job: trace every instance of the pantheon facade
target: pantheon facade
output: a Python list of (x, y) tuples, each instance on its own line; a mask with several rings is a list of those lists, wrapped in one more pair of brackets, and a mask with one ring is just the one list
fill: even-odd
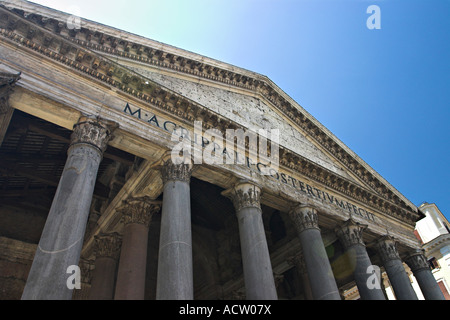
[[(443, 299), (414, 233), (415, 223), (424, 216), (414, 205), (266, 76), (120, 30), (25, 1), (0, 1), (0, 299), (193, 300), (268, 300), (287, 299), (316, 300), (342, 300), (349, 289), (356, 287), (362, 300), (386, 300), (381, 274), (386, 274), (397, 299), (417, 300), (407, 270), (412, 270), (426, 299)], [(245, 132), (244, 139), (231, 138), (243, 147), (240, 153), (205, 133), (222, 132)], [(206, 150), (219, 158), (233, 157), (235, 163), (199, 161), (192, 154), (205, 155)], [(276, 168), (259, 159), (250, 135), (268, 143), (258, 145), (258, 155), (264, 148)], [(191, 147), (191, 154), (182, 148), (183, 162), (174, 161), (174, 149), (179, 145)], [(261, 132), (275, 129), (280, 133), (262, 138)]]

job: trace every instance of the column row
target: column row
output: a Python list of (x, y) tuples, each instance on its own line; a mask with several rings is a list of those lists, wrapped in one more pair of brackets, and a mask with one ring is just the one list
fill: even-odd
[[(363, 231), (367, 228), (367, 225), (362, 225), (350, 219), (336, 228), (336, 233), (340, 241), (343, 245), (349, 258), (348, 260), (354, 262), (350, 267), (354, 270), (353, 274), (361, 299), (366, 300), (383, 300), (387, 298), (382, 290), (379, 268), (373, 265), (368, 255), (362, 236)], [(404, 267), (396, 246), (396, 240), (387, 234), (374, 243), (374, 247), (387, 274), (396, 296), (397, 300), (418, 300), (417, 296), (412, 286), (408, 275)], [(427, 300), (444, 300), (444, 297), (434, 277), (422, 251), (418, 250), (411, 253), (405, 260), (405, 261), (411, 269), (418, 282), (422, 292)]]
[[(193, 168), (191, 163), (174, 164), (169, 155), (161, 161), (160, 170), (164, 186), (162, 203), (146, 197), (128, 199), (117, 211), (121, 213), (124, 226), (123, 235), (99, 235), (96, 239), (97, 246), (95, 268), (90, 295), (91, 299), (112, 299), (114, 294), (114, 299), (144, 299), (148, 230), (152, 215), (162, 209), (157, 277), (156, 299), (194, 299), (193, 280), (190, 187), (190, 179)], [(83, 117), (74, 127), (67, 160), (33, 262), (23, 294), (21, 299), (72, 299), (72, 289), (67, 283), (67, 268), (78, 264), (98, 168), (104, 151), (115, 127), (112, 123), (101, 122), (94, 118)], [(264, 228), (260, 203), (261, 188), (250, 181), (240, 181), (237, 185), (223, 192), (234, 204), (238, 221), (246, 295), (246, 299), (259, 300), (278, 299)], [(308, 277), (310, 294), (316, 300), (337, 300), (341, 299), (324, 245), (319, 227), (317, 210), (309, 206), (297, 205), (289, 212), (301, 243), (302, 256)], [(367, 271), (371, 263), (362, 239), (363, 226), (350, 220), (335, 231), (349, 254), (354, 257), (354, 277), (362, 299), (384, 299), (384, 295), (378, 285), (368, 286), (371, 275)], [(377, 248), (398, 299), (417, 299), (399, 257), (392, 238), (386, 237), (377, 242)], [(443, 299), (436, 290), (437, 284), (419, 252), (407, 258), (427, 299)], [(114, 282), (118, 246), (121, 249), (115, 288)]]

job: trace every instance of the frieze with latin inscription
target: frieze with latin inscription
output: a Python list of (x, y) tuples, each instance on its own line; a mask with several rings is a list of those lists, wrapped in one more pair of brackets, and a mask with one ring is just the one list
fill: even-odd
[[(305, 182), (286, 173), (270, 168), (268, 177), (295, 189), (303, 193), (310, 198), (328, 202), (348, 211), (350, 214), (359, 216), (366, 220), (375, 221), (375, 216), (370, 212), (345, 200), (340, 199), (319, 188), (312, 186)], [(123, 110), (123, 112), (136, 118), (146, 122), (171, 134), (176, 130), (182, 133), (188, 133), (189, 130), (172, 122), (140, 108), (136, 107), (131, 107), (128, 102)], [(244, 165), (255, 172), (261, 173), (262, 169), (266, 164), (260, 162), (254, 163), (251, 157), (240, 154), (234, 149), (235, 159), (242, 160), (237, 163), (245, 163)], [(204, 148), (211, 143), (207, 138), (194, 134), (192, 142)], [(222, 151), (225, 157), (228, 152), (225, 147)]]

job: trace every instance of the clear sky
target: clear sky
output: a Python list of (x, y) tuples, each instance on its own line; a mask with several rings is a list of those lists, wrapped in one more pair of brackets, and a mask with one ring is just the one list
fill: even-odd
[[(97, 1), (89, 0), (33, 0), (38, 3), (155, 40), (238, 66), (267, 76), (326, 127), (408, 199), (417, 206), (424, 202), (436, 203), (446, 217), (450, 220), (450, 129), (450, 0), (157, 0)], [(366, 22), (375, 17), (366, 8), (376, 4), (380, 10), (380, 29), (368, 29)]]

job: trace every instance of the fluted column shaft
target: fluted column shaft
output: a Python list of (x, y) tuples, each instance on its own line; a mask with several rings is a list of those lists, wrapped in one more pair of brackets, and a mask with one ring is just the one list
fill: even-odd
[(422, 251), (417, 251), (410, 254), (405, 260), (405, 261), (411, 269), (414, 275), (417, 280), (421, 290), (426, 300), (446, 300), (437, 282), (432, 273), (429, 265), (425, 256)]
[(191, 216), (190, 191), (190, 179), (193, 168), (191, 164), (174, 164), (170, 158), (163, 161), (161, 172), (164, 185), (160, 236), (156, 299), (161, 300), (193, 300), (193, 270)]
[(396, 242), (394, 238), (390, 236), (385, 236), (376, 242), (376, 248), (386, 271), (390, 282), (392, 286), (397, 299), (400, 300), (418, 300), (417, 296), (412, 286), (397, 250), (396, 246)]
[(368, 226), (362, 225), (350, 219), (348, 220), (342, 225), (335, 230), (336, 234), (346, 250), (352, 269), (354, 269), (353, 275), (360, 295), (362, 300), (385, 300), (385, 297), (382, 291), (380, 281), (376, 274), (367, 271), (372, 264), (368, 255), (362, 236), (363, 230)]
[(318, 217), (317, 212), (313, 207), (299, 205), (292, 209), (289, 213), (293, 221), (300, 239), (303, 254), (310, 282), (311, 289), (314, 300), (341, 300), (334, 276), (323, 242), (318, 224)]
[(122, 221), (124, 225), (122, 245), (120, 255), (119, 266), (117, 274), (117, 281), (114, 300), (143, 300), (145, 292), (146, 263), (147, 257), (148, 229), (153, 214), (159, 211), (160, 207), (160, 203), (147, 197), (141, 197), (139, 198), (131, 198), (125, 201), (123, 206), (117, 210), (122, 213)]
[(68, 150), (68, 157), (48, 216), (43, 230), (23, 294), (21, 299), (56, 299), (67, 300), (72, 298), (72, 289), (67, 286), (67, 279), (71, 275), (67, 273), (68, 267), (78, 265), (95, 184), (98, 170), (106, 146), (111, 136), (111, 129), (104, 123), (88, 117), (82, 117), (74, 127), (71, 139), (71, 144)]
[(95, 236), (95, 267), (93, 271), (91, 286), (89, 293), (89, 300), (112, 300), (114, 296), (115, 277), (117, 266), (117, 262), (120, 250), (121, 242), (121, 236), (117, 233), (112, 233), (108, 234), (102, 234)]
[(246, 181), (242, 181), (233, 188), (226, 191), (224, 195), (228, 196), (232, 201), (236, 210), (238, 222), (241, 248), (246, 296), (246, 300), (273, 300), (277, 299), (277, 294), (264, 227), (262, 217), (262, 212), (260, 206), (260, 197), (261, 191), (259, 187)]

